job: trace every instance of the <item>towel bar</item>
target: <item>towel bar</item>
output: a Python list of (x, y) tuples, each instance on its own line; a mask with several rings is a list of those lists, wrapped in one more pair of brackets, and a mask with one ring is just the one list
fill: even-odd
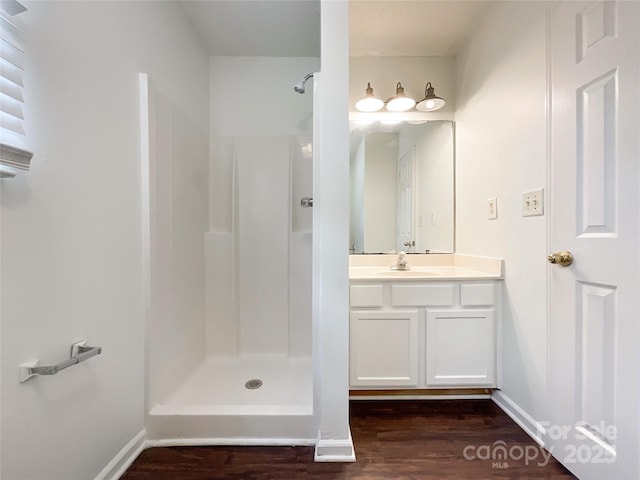
[(34, 376), (39, 375), (54, 375), (67, 368), (82, 362), (102, 353), (102, 347), (92, 346), (87, 346), (85, 340), (72, 344), (70, 358), (55, 365), (45, 366), (37, 366), (37, 360), (23, 364), (19, 366), (19, 380), (21, 384)]

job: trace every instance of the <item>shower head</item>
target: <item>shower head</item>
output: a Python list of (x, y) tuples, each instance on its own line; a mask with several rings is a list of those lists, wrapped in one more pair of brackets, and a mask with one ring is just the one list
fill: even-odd
[(314, 73), (309, 73), (298, 83), (294, 86), (294, 91), (298, 93), (303, 94), (305, 93), (305, 85), (308, 79), (313, 77)]

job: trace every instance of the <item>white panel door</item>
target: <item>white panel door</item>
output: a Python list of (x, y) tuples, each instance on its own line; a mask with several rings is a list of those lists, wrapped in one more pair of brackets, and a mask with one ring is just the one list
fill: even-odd
[(415, 153), (416, 147), (414, 145), (406, 152), (400, 156), (398, 160), (397, 211), (397, 235), (396, 248), (398, 252), (403, 251), (410, 252), (415, 243), (414, 210), (414, 175)]
[(554, 456), (581, 479), (631, 480), (640, 478), (640, 348), (639, 215), (640, 137), (639, 52), (640, 2), (559, 2), (551, 13), (551, 70), (552, 74), (551, 145), (550, 248), (552, 252), (569, 250), (575, 260), (571, 266), (549, 265), (549, 405), (550, 423), (545, 432)]
[(401, 312), (395, 311), (352, 311), (350, 315), (350, 385), (357, 387), (417, 387), (418, 379), (418, 310)]

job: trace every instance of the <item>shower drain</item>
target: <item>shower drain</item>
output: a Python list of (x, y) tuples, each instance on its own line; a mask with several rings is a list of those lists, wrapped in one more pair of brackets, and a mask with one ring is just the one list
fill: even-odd
[(250, 379), (245, 383), (245, 387), (248, 389), (257, 389), (261, 387), (263, 383), (261, 380), (257, 379)]

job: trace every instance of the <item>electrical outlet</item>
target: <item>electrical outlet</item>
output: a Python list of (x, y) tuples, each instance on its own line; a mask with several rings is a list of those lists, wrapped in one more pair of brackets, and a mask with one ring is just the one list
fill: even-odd
[(497, 219), (497, 199), (498, 198), (495, 197), (488, 199), (488, 220)]
[(523, 192), (522, 214), (524, 217), (531, 216), (538, 216), (544, 214), (544, 188), (538, 189), (526, 192)]

